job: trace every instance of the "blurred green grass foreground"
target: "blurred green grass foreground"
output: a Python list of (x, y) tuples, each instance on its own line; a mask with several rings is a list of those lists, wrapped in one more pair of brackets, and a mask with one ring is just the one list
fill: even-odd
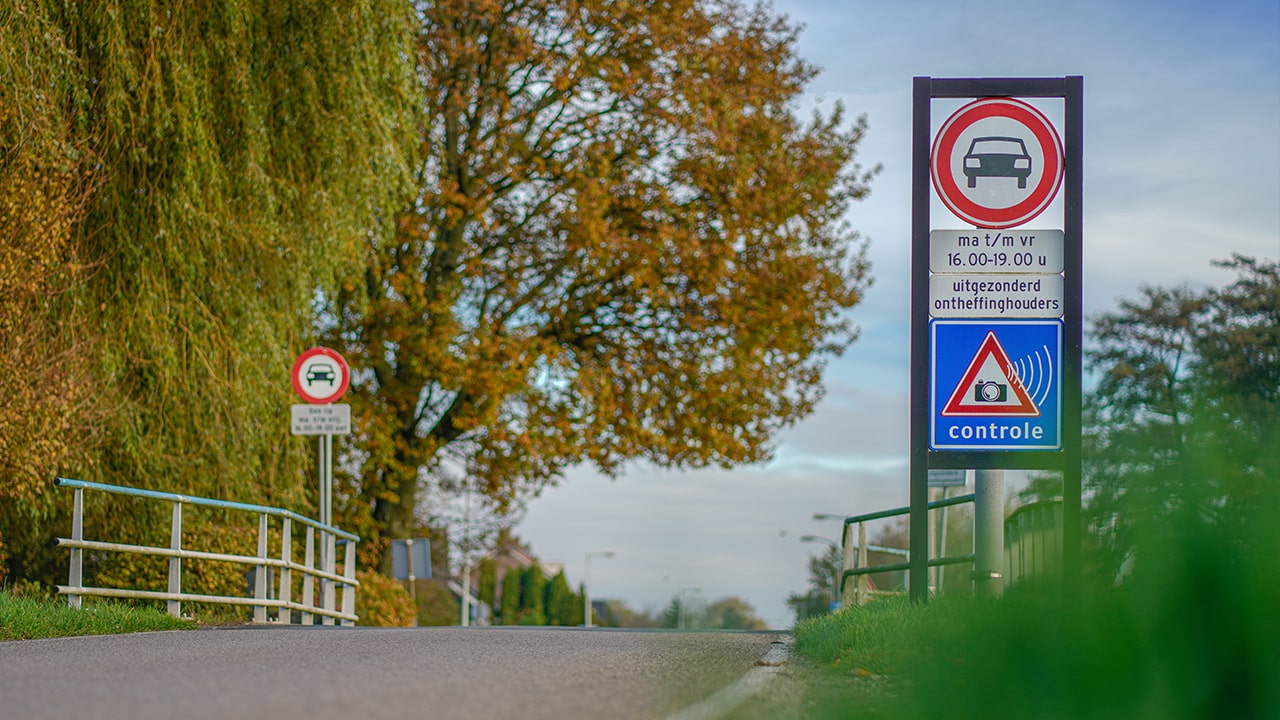
[(1149, 718), (1280, 718), (1280, 513), (1276, 502), (1229, 521), (1206, 514), (1199, 503), (1185, 503), (1190, 510), (1141, 524), (1130, 572), (1120, 578), (1095, 578), (1068, 585), (1013, 586), (1000, 598), (986, 600), (964, 595), (940, 596), (918, 606), (898, 597), (801, 623), (796, 630), (796, 650), (817, 667), (808, 717), (817, 718)]

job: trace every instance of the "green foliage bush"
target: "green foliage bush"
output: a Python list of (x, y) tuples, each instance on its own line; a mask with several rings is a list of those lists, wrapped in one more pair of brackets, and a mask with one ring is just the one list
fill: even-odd
[(458, 624), (460, 619), (460, 602), (447, 587), (443, 580), (417, 580), (417, 621), (419, 626), (448, 626)]
[(517, 625), (520, 608), (520, 586), (522, 573), (514, 569), (509, 569), (504, 576), (501, 586), (502, 590), (500, 609), (498, 616), (500, 623), (506, 625)]
[(415, 625), (416, 614), (412, 598), (400, 582), (376, 572), (357, 571), (357, 579), (360, 583), (356, 598), (356, 613), (359, 618), (358, 625), (369, 626), (400, 627), (409, 627)]
[(567, 582), (564, 572), (560, 571), (546, 586), (544, 607), (548, 624), (559, 626), (572, 626), (581, 624), (583, 616), (581, 612), (574, 614), (574, 594)]
[(517, 617), (518, 624), (525, 625), (547, 625), (547, 618), (545, 604), (545, 589), (547, 582), (541, 567), (535, 564), (524, 569), (520, 574), (520, 605)]

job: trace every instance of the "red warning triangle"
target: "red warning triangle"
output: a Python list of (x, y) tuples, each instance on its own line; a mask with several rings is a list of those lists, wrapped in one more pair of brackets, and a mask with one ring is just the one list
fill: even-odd
[(1005, 351), (1000, 344), (993, 331), (989, 331), (940, 414), (944, 416), (981, 416), (996, 417), (1005, 416), (1034, 417), (1040, 414), (1038, 408), (1027, 392)]

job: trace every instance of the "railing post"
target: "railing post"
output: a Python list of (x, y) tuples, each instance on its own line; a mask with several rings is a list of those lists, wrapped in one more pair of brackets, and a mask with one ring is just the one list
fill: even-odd
[[(344, 553), (344, 576), (349, 584), (343, 585), (342, 596), (342, 613), (350, 615), (354, 614), (355, 610), (356, 588), (354, 584), (355, 579), (356, 541), (346, 541)], [(351, 626), (355, 624), (353, 621), (344, 619), (341, 624), (345, 626)]]
[[(858, 522), (858, 545), (857, 568), (863, 568), (867, 567), (866, 529), (864, 522)], [(859, 606), (865, 605), (866, 597), (866, 590), (869, 580), (869, 576), (865, 575), (860, 575), (856, 577), (855, 594), (855, 604)]]
[[(268, 582), (267, 577), (267, 566), (261, 563), (255, 566), (255, 579), (254, 596), (255, 600), (263, 601), (267, 599)], [(259, 522), (257, 552), (257, 557), (261, 560), (266, 560), (268, 551), (267, 534), (268, 525), (267, 515), (259, 512)], [(253, 606), (254, 623), (265, 623), (267, 619), (267, 609), (265, 604), (258, 604)]]
[[(313, 607), (313, 598), (315, 577), (312, 573), (314, 569), (315, 529), (309, 524), (306, 529), (305, 538), (304, 571), (302, 587), (302, 605), (308, 608)], [(301, 625), (312, 625), (314, 621), (313, 614), (304, 610), (301, 614)]]
[[(74, 488), (72, 528), (72, 540), (78, 542), (83, 540), (83, 488)], [(78, 589), (82, 587), (83, 564), (83, 549), (74, 546), (70, 551), (69, 586)], [(81, 608), (81, 596), (77, 594), (68, 594), (69, 607)]]
[[(842, 606), (846, 608), (856, 604), (856, 599), (853, 588), (860, 579), (857, 575), (848, 579), (843, 572), (857, 568), (857, 549), (854, 542), (853, 534), (854, 530), (852, 525), (845, 523), (844, 528), (842, 542), (843, 547), (841, 581), (840, 591)], [(851, 588), (849, 583), (850, 579), (855, 583)]]
[[(175, 501), (173, 505), (170, 550), (181, 551), (182, 519), (182, 503)], [(174, 595), (181, 594), (181, 557), (174, 556), (169, 558), (168, 587), (168, 592)], [(175, 598), (167, 601), (167, 609), (169, 614), (174, 617), (181, 617), (181, 602)]]
[(291, 569), (288, 564), (292, 562), (291, 547), (291, 518), (285, 514), (282, 525), (281, 560), (286, 564), (281, 568), (279, 589), (277, 595), (285, 604), (279, 608), (278, 622), (285, 624), (291, 624), (291, 610), (288, 606), (291, 601)]

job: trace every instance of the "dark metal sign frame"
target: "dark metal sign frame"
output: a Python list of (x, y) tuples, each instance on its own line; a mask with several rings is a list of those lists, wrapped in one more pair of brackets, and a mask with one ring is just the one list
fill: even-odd
[[(1033, 469), (1061, 471), (1063, 478), (1063, 568), (1066, 578), (1078, 576), (1080, 569), (1081, 517), (1082, 252), (1082, 216), (1083, 76), (1054, 78), (946, 78), (916, 77), (913, 81), (912, 177), (910, 475), (910, 584), (912, 600), (922, 601), (928, 597), (927, 551), (915, 552), (928, 547), (928, 469)], [(1062, 370), (1062, 447), (1061, 451), (1032, 450), (1003, 450), (930, 451), (929, 442), (930, 316), (929, 312), (931, 104), (934, 98), (981, 98), (985, 97), (1062, 98), (1065, 102), (1063, 145), (1065, 155), (1063, 227), (1065, 241)]]

